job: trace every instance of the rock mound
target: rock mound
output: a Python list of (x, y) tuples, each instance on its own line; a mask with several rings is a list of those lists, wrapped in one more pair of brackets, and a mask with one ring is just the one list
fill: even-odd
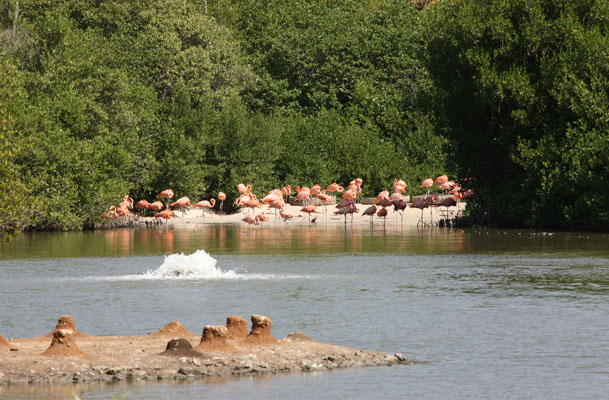
[(175, 338), (178, 337), (193, 336), (197, 336), (189, 331), (180, 323), (176, 321), (172, 321), (164, 327), (155, 332), (154, 332), (149, 335), (154, 336), (171, 337)]
[(239, 340), (244, 339), (248, 336), (248, 332), (246, 320), (243, 318), (235, 315), (231, 315), (227, 317), (226, 329), (227, 327), (227, 339), (237, 339)]
[(48, 356), (66, 356), (86, 358), (90, 358), (89, 355), (79, 350), (74, 339), (74, 331), (70, 329), (57, 329), (53, 331), (53, 337), (50, 347), (41, 355)]
[(229, 351), (233, 352), (237, 350), (227, 343), (228, 335), (228, 331), (227, 327), (220, 325), (206, 325), (203, 330), (201, 341), (196, 347), (196, 350), (212, 352), (216, 351), (221, 352), (225, 352)]
[(285, 340), (289, 342), (312, 342), (319, 343), (319, 342), (311, 338), (307, 335), (301, 332), (291, 332), (286, 338)]
[(258, 315), (252, 315), (251, 318), (252, 323), (252, 327), (251, 331), (247, 337), (244, 341), (250, 344), (266, 344), (277, 343), (279, 340), (271, 335), (271, 330), (272, 322), (269, 317)]
[(55, 331), (60, 330), (68, 330), (72, 331), (72, 337), (85, 337), (90, 336), (79, 331), (75, 328), (74, 318), (71, 316), (65, 315), (59, 317), (58, 321), (54, 330), (45, 336), (50, 338), (54, 336)]
[(3, 348), (7, 348), (11, 347), (9, 343), (5, 338), (4, 336), (0, 334), (0, 349)]
[(191, 344), (187, 339), (183, 338), (174, 338), (167, 343), (166, 350), (159, 354), (167, 356), (190, 357), (202, 357), (202, 354), (194, 350)]

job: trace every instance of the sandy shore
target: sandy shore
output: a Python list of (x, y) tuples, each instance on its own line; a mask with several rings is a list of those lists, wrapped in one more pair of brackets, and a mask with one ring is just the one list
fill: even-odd
[[(293, 332), (283, 339), (274, 338), (271, 334), (271, 320), (266, 316), (252, 316), (252, 327), (248, 334), (245, 319), (235, 316), (228, 317), (226, 326), (205, 326), (202, 336), (188, 332), (182, 325), (175, 321), (152, 333), (142, 336), (90, 336), (76, 330), (70, 316), (60, 318), (55, 330), (48, 335), (32, 338), (11, 339), (0, 345), (0, 388), (12, 385), (23, 384), (110, 383), (122, 381), (171, 380), (193, 379), (204, 377), (222, 377), (316, 371), (369, 366), (388, 366), (409, 363), (402, 355), (357, 349), (321, 343), (308, 337), (304, 333)], [(169, 341), (173, 346), (168, 348)]]
[[(362, 213), (371, 205), (361, 204), (356, 205), (359, 211), (351, 216), (335, 215), (336, 205), (318, 206), (316, 212), (310, 215), (302, 211), (303, 206), (285, 205), (285, 213), (292, 214), (293, 218), (284, 221), (274, 209), (270, 209), (265, 204), (261, 208), (249, 209), (245, 208), (234, 214), (228, 214), (220, 215), (215, 209), (204, 213), (201, 209), (193, 209), (181, 211), (175, 208), (173, 218), (168, 220), (158, 219), (151, 217), (139, 217), (135, 224), (157, 224), (166, 223), (174, 227), (185, 226), (192, 226), (200, 224), (235, 224), (248, 225), (241, 220), (250, 213), (256, 215), (262, 213), (270, 219), (262, 225), (265, 226), (283, 227), (287, 224), (292, 225), (303, 225), (312, 223), (337, 225), (342, 224), (369, 225), (371, 221), (371, 217)], [(459, 210), (455, 207), (430, 207), (423, 210), (407, 207), (402, 213), (394, 211), (394, 206), (387, 207), (388, 214), (386, 218), (376, 216), (372, 217), (373, 224), (399, 225), (416, 227), (421, 219), (426, 227), (437, 225), (442, 218), (454, 219), (457, 214), (463, 212), (466, 206), (463, 201), (459, 206)], [(252, 225), (252, 229), (256, 228), (256, 225)], [(382, 207), (377, 206), (377, 211)]]

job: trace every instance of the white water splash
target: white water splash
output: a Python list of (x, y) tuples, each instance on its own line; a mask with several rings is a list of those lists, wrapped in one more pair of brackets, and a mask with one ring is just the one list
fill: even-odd
[(169, 278), (202, 279), (235, 279), (239, 275), (234, 271), (223, 271), (216, 267), (217, 261), (203, 250), (197, 250), (195, 253), (187, 255), (182, 253), (166, 256), (162, 265), (153, 271), (151, 270), (144, 273), (142, 278), (159, 279)]
[(217, 260), (203, 250), (198, 250), (191, 254), (172, 254), (165, 257), (161, 265), (156, 269), (137, 274), (119, 275), (111, 275), (76, 277), (65, 278), (65, 280), (94, 281), (134, 281), (157, 280), (273, 280), (296, 279), (314, 279), (314, 276), (304, 275), (262, 274), (254, 274), (250, 273), (244, 268), (237, 267), (233, 270), (224, 271), (216, 266)]

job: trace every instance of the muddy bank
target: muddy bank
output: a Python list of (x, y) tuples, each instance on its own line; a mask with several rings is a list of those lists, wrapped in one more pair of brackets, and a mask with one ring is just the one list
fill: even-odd
[(71, 317), (61, 317), (55, 329), (47, 335), (31, 338), (10, 339), (0, 345), (0, 386), (23, 384), (108, 383), (123, 381), (168, 380), (194, 379), (200, 377), (222, 377), (316, 371), (373, 366), (390, 366), (409, 363), (403, 355), (351, 348), (321, 343), (300, 332), (293, 332), (283, 339), (274, 338), (271, 333), (272, 322), (267, 316), (252, 315), (252, 328), (248, 333), (246, 321), (239, 316), (228, 316), (226, 325), (206, 325), (201, 336), (189, 332), (178, 322), (174, 321), (155, 332), (141, 336), (93, 336), (77, 331)]

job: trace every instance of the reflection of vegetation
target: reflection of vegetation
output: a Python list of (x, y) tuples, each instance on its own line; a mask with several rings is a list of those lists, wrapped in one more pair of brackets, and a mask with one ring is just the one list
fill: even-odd
[(127, 192), (137, 199), (149, 198), (166, 187), (195, 199), (213, 196), (220, 190), (235, 195), (235, 184), (244, 180), (261, 193), (283, 184), (346, 183), (359, 175), (367, 196), (389, 187), (396, 176), (405, 179), (415, 193), (420, 180), (440, 173), (475, 178), (467, 182), (479, 195), (472, 209), (502, 225), (603, 229), (609, 226), (609, 210), (600, 189), (608, 184), (609, 73), (607, 60), (609, 7), (606, 2), (497, 0), (461, 2), (380, 0), (307, 2), (292, 0), (208, 1), (209, 15), (205, 15), (200, 0), (135, 1), (111, 0), (103, 2), (20, 0), (18, 18), (14, 16), (17, 0), (0, 3), (0, 183), (0, 230), (51, 229), (78, 229), (90, 224)]

